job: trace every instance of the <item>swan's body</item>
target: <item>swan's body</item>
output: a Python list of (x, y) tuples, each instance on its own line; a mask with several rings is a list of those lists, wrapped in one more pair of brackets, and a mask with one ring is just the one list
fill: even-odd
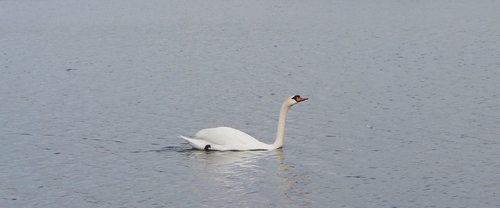
[(203, 129), (198, 132), (195, 136), (195, 138), (189, 138), (181, 135), (180, 137), (187, 141), (194, 149), (209, 150), (217, 150), (221, 151), (228, 150), (270, 150), (279, 148), (283, 146), (283, 142), (286, 114), (290, 107), (302, 101), (307, 100), (307, 98), (302, 98), (297, 95), (296, 96), (292, 96), (286, 99), (281, 108), (279, 116), (278, 126), (276, 139), (273, 144), (266, 144), (261, 142), (249, 135), (239, 130), (228, 127), (223, 127)]
[(219, 127), (217, 128), (209, 128), (200, 130), (195, 136), (195, 139), (193, 139), (182, 136), (181, 137), (187, 141), (192, 147), (197, 149), (216, 150), (256, 150), (277, 149), (272, 146), (261, 142), (249, 135), (239, 130), (233, 128), (227, 127)]

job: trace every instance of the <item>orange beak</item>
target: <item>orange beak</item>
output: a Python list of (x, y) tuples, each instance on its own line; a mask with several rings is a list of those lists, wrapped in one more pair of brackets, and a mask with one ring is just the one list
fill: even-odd
[(309, 99), (307, 98), (297, 97), (296, 100), (297, 102), (301, 102)]

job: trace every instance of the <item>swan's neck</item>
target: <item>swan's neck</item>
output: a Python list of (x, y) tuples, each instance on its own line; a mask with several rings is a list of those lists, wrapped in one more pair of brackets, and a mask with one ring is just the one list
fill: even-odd
[(284, 103), (282, 106), (280, 111), (278, 125), (277, 130), (277, 134), (276, 139), (272, 146), (275, 148), (279, 148), (283, 146), (283, 141), (285, 129), (285, 124), (287, 111), (289, 110), (291, 106)]

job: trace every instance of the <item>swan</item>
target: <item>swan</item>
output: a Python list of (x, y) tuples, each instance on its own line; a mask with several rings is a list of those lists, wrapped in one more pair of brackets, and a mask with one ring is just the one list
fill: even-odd
[(190, 138), (180, 135), (179, 136), (192, 146), (194, 149), (207, 150), (216, 150), (220, 151), (233, 150), (271, 150), (283, 147), (283, 140), (285, 128), (286, 113), (293, 105), (306, 100), (309, 98), (303, 98), (298, 95), (287, 97), (282, 106), (279, 115), (276, 140), (273, 144), (266, 144), (239, 130), (228, 127), (209, 128), (200, 130), (195, 136), (195, 138)]

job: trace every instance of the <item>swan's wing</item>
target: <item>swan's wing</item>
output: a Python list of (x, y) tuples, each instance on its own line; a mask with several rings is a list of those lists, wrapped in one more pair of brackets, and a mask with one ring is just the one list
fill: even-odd
[(220, 127), (216, 128), (201, 129), (195, 136), (195, 138), (205, 140), (213, 144), (223, 145), (230, 144), (247, 144), (256, 142), (260, 142), (259, 141), (247, 134), (239, 130), (233, 128), (227, 127)]
[(265, 144), (257, 140), (251, 136), (239, 130), (228, 127), (219, 127), (217, 128), (210, 128), (201, 130), (195, 135), (196, 139), (200, 139), (205, 141), (213, 145), (216, 145), (224, 147), (224, 149), (236, 150), (255, 149), (265, 148)]

